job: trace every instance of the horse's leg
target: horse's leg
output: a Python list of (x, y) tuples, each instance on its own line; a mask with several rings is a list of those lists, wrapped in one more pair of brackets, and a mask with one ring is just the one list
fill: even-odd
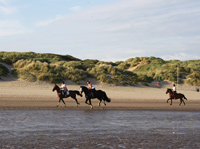
[(106, 103), (104, 99), (104, 104), (106, 107)]
[(183, 99), (182, 101), (184, 104), (185, 106), (185, 103)]
[(172, 98), (171, 100), (171, 104), (169, 105), (172, 105)]
[(100, 100), (98, 104), (99, 106), (100, 107), (101, 102)]
[(100, 99), (103, 100), (105, 107), (106, 105), (106, 103), (104, 98)]
[(92, 102), (91, 104), (91, 99), (89, 97), (89, 104), (91, 108), (92, 109), (93, 109)]
[(75, 96), (74, 100), (75, 100), (77, 104), (77, 108), (79, 104), (80, 104), (76, 98)]
[(102, 101), (99, 97), (98, 100), (99, 98), (99, 103), (98, 106), (99, 104), (99, 108)]
[(106, 106), (106, 103), (104, 98), (101, 99), (104, 101), (104, 105)]
[(76, 93), (70, 96), (76, 101), (77, 105), (76, 107), (78, 107), (79, 103), (80, 104), (77, 99), (76, 97)]
[(167, 99), (167, 104), (168, 102), (168, 101), (171, 99)]
[(59, 101), (57, 105), (57, 108), (59, 106), (61, 99), (59, 99)]
[(85, 103), (89, 105), (88, 100), (89, 100), (88, 96), (85, 101)]
[(61, 99), (65, 106), (66, 108), (66, 105), (62, 97)]
[(182, 98), (180, 98), (180, 102), (179, 106), (180, 106), (182, 102)]

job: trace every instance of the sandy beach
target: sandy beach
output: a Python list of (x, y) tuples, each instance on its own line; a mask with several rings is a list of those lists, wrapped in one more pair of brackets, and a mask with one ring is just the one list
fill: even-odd
[[(112, 100), (105, 107), (102, 102), (101, 107), (98, 106), (98, 99), (92, 99), (92, 103), (94, 107), (94, 110), (109, 109), (126, 109), (139, 110), (137, 109), (146, 110), (166, 110), (194, 111), (200, 111), (200, 92), (196, 92), (196, 87), (192, 86), (182, 85), (177, 85), (177, 92), (182, 93), (186, 96), (188, 100), (185, 100), (186, 105), (179, 106), (179, 100), (173, 100), (173, 106), (166, 102), (170, 95), (166, 94), (166, 88), (172, 88), (172, 82), (162, 81), (160, 87), (157, 86), (156, 81), (151, 83), (147, 88), (147, 86), (139, 85), (133, 87), (131, 86), (115, 86), (101, 83), (93, 81), (96, 89), (100, 89), (106, 92), (107, 96)], [(19, 80), (9, 79), (5, 79), (0, 81), (0, 109), (87, 109), (91, 108), (85, 104), (85, 97), (76, 96), (80, 104), (77, 108), (74, 99), (69, 97), (64, 99), (66, 103), (67, 107), (64, 107), (64, 103), (60, 103), (60, 106), (57, 108), (58, 98), (56, 92), (52, 92), (54, 84), (43, 82), (28, 82)], [(79, 90), (80, 85), (86, 85), (86, 82), (83, 82), (79, 85), (74, 84), (73, 82), (67, 81), (66, 83), (68, 90)]]

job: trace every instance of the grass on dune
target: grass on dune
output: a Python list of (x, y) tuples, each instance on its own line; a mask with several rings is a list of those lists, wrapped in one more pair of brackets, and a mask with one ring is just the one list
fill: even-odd
[[(8, 64), (12, 64), (14, 67), (13, 73), (17, 77), (29, 81), (34, 81), (39, 80), (44, 81), (48, 81), (52, 83), (57, 83), (63, 80), (70, 80), (79, 84), (81, 80), (84, 80), (89, 77), (97, 79), (101, 82), (105, 82), (110, 84), (119, 85), (134, 85), (140, 83), (146, 85), (154, 80), (156, 80), (158, 76), (161, 76), (163, 80), (168, 80), (173, 82), (177, 82), (177, 66), (179, 73), (179, 83), (186, 83), (192, 85), (200, 85), (200, 60), (196, 60), (184, 61), (174, 60), (166, 61), (160, 58), (152, 57), (138, 57), (127, 59), (126, 61), (112, 62), (107, 62), (96, 60), (89, 60), (91, 59), (81, 60), (76, 58), (69, 55), (44, 54), (29, 52), (20, 53), (18, 52), (0, 52), (0, 62)], [(0, 63), (0, 76), (6, 76), (9, 72), (7, 68)]]

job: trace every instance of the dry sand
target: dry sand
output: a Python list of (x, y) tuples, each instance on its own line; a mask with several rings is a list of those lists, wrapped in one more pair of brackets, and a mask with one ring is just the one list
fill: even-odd
[[(114, 86), (96, 82), (92, 80), (96, 88), (96, 89), (100, 89), (106, 92), (108, 97), (111, 98), (111, 102), (107, 104), (106, 108), (102, 103), (101, 107), (98, 107), (98, 100), (93, 98), (92, 102), (95, 110), (110, 109), (116, 109), (149, 110), (168, 110), (191, 111), (200, 111), (200, 92), (196, 92), (196, 87), (183, 85), (178, 85), (177, 92), (182, 93), (189, 99), (185, 101), (186, 105), (179, 106), (179, 100), (173, 100), (173, 105), (170, 106), (170, 103), (166, 103), (169, 96), (166, 92), (166, 88), (172, 88), (172, 83), (165, 81), (161, 82), (161, 87), (157, 87), (156, 82), (149, 84), (149, 87), (138, 85), (134, 87), (128, 86)], [(42, 82), (27, 82), (19, 80), (16, 80), (12, 78), (8, 78), (0, 81), (0, 109), (89, 109), (90, 107), (84, 103), (85, 101), (85, 97), (76, 96), (81, 105), (77, 108), (74, 100), (70, 97), (64, 99), (68, 107), (65, 107), (61, 102), (60, 107), (56, 107), (58, 100), (56, 92), (52, 92), (53, 84)], [(77, 85), (71, 82), (67, 81), (66, 83), (69, 90), (79, 90), (80, 85)], [(81, 82), (81, 85), (86, 85), (86, 82)]]

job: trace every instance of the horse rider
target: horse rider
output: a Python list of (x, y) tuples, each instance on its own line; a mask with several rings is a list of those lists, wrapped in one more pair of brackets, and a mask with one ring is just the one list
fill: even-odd
[(63, 81), (61, 85), (61, 94), (63, 95), (67, 94), (68, 95), (69, 94), (68, 90), (64, 81)]
[(90, 80), (87, 81), (88, 87), (88, 89), (91, 90), (91, 89), (95, 90), (95, 86), (94, 88), (93, 83), (92, 85)]
[(176, 88), (175, 84), (173, 84), (173, 88), (174, 100), (176, 97), (177, 92), (176, 94)]
[(93, 85), (90, 80), (87, 81), (88, 87), (88, 88), (91, 92), (91, 93), (94, 98), (94, 92), (96, 91), (94, 86)]

